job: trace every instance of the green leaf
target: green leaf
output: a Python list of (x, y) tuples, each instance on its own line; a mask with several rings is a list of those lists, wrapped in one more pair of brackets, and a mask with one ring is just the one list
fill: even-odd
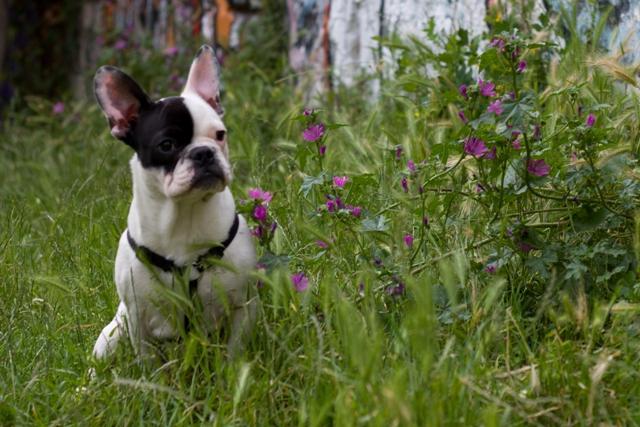
[(290, 256), (286, 255), (276, 255), (270, 252), (265, 252), (265, 254), (259, 259), (258, 263), (263, 264), (268, 271), (270, 271), (280, 267), (287, 267), (290, 261)]
[(564, 278), (567, 280), (571, 279), (580, 280), (583, 278), (584, 274), (588, 272), (588, 269), (583, 263), (576, 259), (574, 259), (566, 266), (566, 270)]
[(303, 182), (300, 188), (300, 193), (301, 191), (306, 198), (311, 190), (312, 190), (313, 186), (319, 185), (323, 184), (326, 178), (326, 174), (324, 172), (317, 176), (308, 176), (308, 175), (303, 178)]
[(376, 218), (368, 218), (363, 220), (361, 226), (361, 231), (366, 232), (387, 231), (388, 227), (387, 226), (387, 222), (386, 218), (382, 215), (381, 215)]

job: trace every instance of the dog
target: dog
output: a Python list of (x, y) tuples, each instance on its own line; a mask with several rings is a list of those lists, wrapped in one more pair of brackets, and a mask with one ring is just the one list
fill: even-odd
[(256, 264), (255, 248), (245, 219), (236, 212), (235, 203), (229, 187), (233, 174), (229, 160), (227, 131), (222, 120), (224, 112), (221, 104), (219, 68), (212, 47), (203, 45), (192, 62), (184, 90), (180, 96), (163, 98), (154, 102), (130, 76), (115, 67), (105, 66), (98, 69), (94, 79), (94, 91), (98, 103), (108, 120), (112, 135), (136, 151), (130, 161), (133, 185), (133, 198), (128, 215), (127, 228), (121, 235), (115, 261), (115, 281), (120, 302), (114, 318), (100, 333), (93, 350), (95, 359), (105, 359), (114, 352), (122, 338), (128, 335), (137, 356), (152, 356), (155, 343), (176, 338), (193, 326), (186, 309), (175, 303), (177, 295), (201, 309), (198, 313), (206, 333), (213, 333), (228, 324), (228, 352), (232, 355), (239, 352), (255, 320), (257, 297), (251, 297), (248, 285), (249, 274)]

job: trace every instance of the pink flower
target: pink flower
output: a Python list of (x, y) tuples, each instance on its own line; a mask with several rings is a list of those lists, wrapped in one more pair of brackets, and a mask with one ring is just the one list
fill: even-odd
[(461, 84), (458, 89), (461, 96), (462, 96), (466, 99), (468, 99), (468, 94), (467, 92), (468, 88), (466, 84)]
[(403, 189), (403, 190), (406, 194), (408, 191), (408, 181), (406, 177), (403, 177), (401, 181), (401, 185)]
[(355, 217), (360, 217), (362, 209), (361, 207), (357, 206), (348, 206), (347, 208), (351, 215), (352, 215)]
[(530, 159), (527, 166), (527, 171), (531, 174), (539, 177), (543, 177), (548, 175), (550, 171), (550, 167), (543, 159), (533, 160), (535, 159)]
[(477, 183), (475, 188), (475, 192), (477, 193), (481, 193), (485, 191), (484, 187), (479, 183)]
[(517, 71), (518, 73), (522, 73), (526, 70), (527, 66), (527, 62), (524, 60), (520, 60), (517, 66)]
[(585, 125), (589, 128), (593, 127), (596, 121), (596, 116), (592, 113), (590, 113), (587, 118), (586, 121)]
[(496, 157), (496, 149), (495, 145), (492, 149), (485, 153), (482, 157), (489, 160), (494, 160)]
[(321, 123), (317, 124), (313, 124), (303, 131), (303, 139), (308, 142), (314, 142), (323, 137), (325, 132), (325, 126)]
[(344, 188), (345, 185), (347, 181), (348, 183), (349, 178), (346, 176), (334, 176), (333, 179), (333, 185), (336, 187), (340, 188)]
[(413, 160), (411, 160), (411, 159), (407, 161), (407, 167), (411, 172), (415, 172), (416, 170), (416, 166)]
[(484, 82), (481, 78), (478, 82), (478, 88), (481, 94), (482, 95), (486, 97), (495, 97), (496, 95), (495, 88), (495, 84), (489, 81)]
[(322, 240), (316, 240), (315, 242), (318, 247), (322, 249), (326, 249), (328, 248), (328, 244)]
[(463, 123), (466, 124), (468, 123), (468, 119), (467, 119), (463, 110), (461, 110), (458, 112), (458, 116)]
[(541, 138), (541, 129), (540, 125), (535, 125), (534, 127), (533, 136), (534, 140), (540, 140)]
[(262, 201), (266, 203), (269, 203), (272, 199), (272, 194), (259, 188), (252, 188), (248, 190), (248, 195), (250, 199), (255, 200)]
[(114, 49), (119, 50), (124, 50), (127, 46), (127, 41), (124, 39), (121, 38), (117, 40), (114, 45)]
[(309, 282), (307, 277), (301, 272), (297, 272), (299, 273), (296, 273), (291, 276), (291, 280), (294, 287), (297, 292), (304, 292), (308, 287)]
[(259, 225), (250, 230), (252, 231), (250, 233), (250, 234), (255, 237), (259, 239), (261, 238), (264, 232), (263, 226)]
[(413, 246), (414, 238), (411, 234), (406, 234), (403, 239), (404, 242), (407, 247), (410, 248)]
[(310, 108), (305, 108), (303, 111), (303, 115), (305, 116), (309, 116), (313, 114), (314, 110)]
[(528, 253), (532, 251), (532, 250), (536, 248), (530, 244), (523, 241), (519, 241), (517, 244), (518, 249), (524, 253)]
[(492, 112), (498, 115), (502, 114), (503, 110), (502, 104), (500, 100), (496, 100), (488, 106), (487, 110), (488, 112)]
[(512, 142), (512, 147), (516, 150), (520, 150), (522, 148), (521, 141), (518, 139), (517, 139)]
[(179, 51), (178, 47), (174, 46), (170, 46), (170, 47), (165, 48), (164, 52), (165, 56), (170, 57), (176, 56), (177, 55)]
[(318, 151), (320, 156), (324, 156), (326, 152), (326, 146), (324, 145), (318, 147)]
[(402, 155), (403, 150), (402, 146), (398, 145), (397, 147), (396, 145), (395, 156), (396, 160), (400, 160), (400, 159)]
[(54, 115), (58, 115), (63, 114), (65, 109), (65, 105), (63, 102), (59, 101), (55, 103), (52, 108), (52, 111)]
[(332, 199), (328, 199), (325, 204), (327, 208), (328, 212), (334, 212), (336, 211), (338, 207), (336, 201)]
[(488, 149), (482, 140), (478, 138), (474, 137), (470, 137), (465, 141), (464, 146), (464, 152), (473, 156), (477, 158), (484, 156), (488, 151)]
[(503, 51), (505, 47), (505, 42), (503, 39), (499, 38), (495, 38), (491, 41), (490, 45), (493, 47), (496, 47), (498, 50)]
[(255, 207), (253, 212), (253, 216), (257, 221), (261, 222), (265, 220), (267, 216), (267, 210), (265, 206), (261, 204)]
[(493, 262), (486, 265), (484, 270), (486, 273), (493, 274), (497, 271), (497, 264), (494, 262)]

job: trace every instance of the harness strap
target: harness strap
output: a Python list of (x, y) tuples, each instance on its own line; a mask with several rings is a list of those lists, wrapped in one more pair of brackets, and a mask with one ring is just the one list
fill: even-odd
[[(163, 256), (157, 253), (145, 246), (137, 244), (127, 229), (127, 240), (139, 260), (146, 262), (166, 272), (183, 275), (187, 269), (187, 265), (183, 266), (177, 265), (174, 261)], [(210, 248), (207, 252), (200, 256), (192, 265), (201, 275), (207, 266), (206, 263), (207, 258), (214, 258), (219, 259), (223, 258), (225, 250), (230, 246), (237, 234), (239, 227), (239, 215), (236, 213), (233, 223), (228, 233), (228, 237), (218, 245)], [(189, 281), (189, 295), (192, 299), (197, 290), (199, 277)], [(185, 330), (188, 332), (190, 328), (189, 319), (185, 315)]]

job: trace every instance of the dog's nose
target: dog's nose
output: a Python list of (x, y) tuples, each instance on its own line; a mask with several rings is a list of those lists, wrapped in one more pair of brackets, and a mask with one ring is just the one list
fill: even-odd
[(210, 164), (213, 160), (215, 156), (214, 150), (212, 148), (203, 146), (192, 149), (188, 156), (189, 160), (190, 159), (197, 165), (203, 166)]

